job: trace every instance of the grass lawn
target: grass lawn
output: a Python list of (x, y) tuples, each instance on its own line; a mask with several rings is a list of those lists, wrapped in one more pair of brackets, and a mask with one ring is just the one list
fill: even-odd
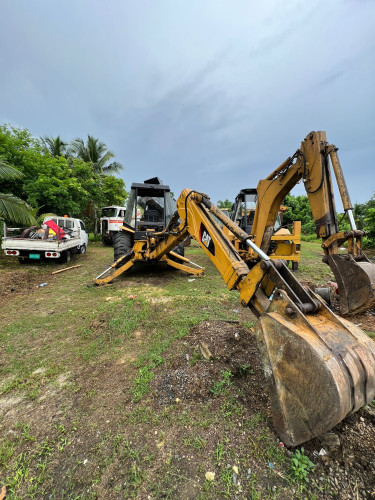
[[(199, 248), (194, 246), (187, 249), (187, 256), (207, 269), (204, 277), (192, 279), (183, 273), (157, 266), (133, 271), (107, 286), (92, 287), (93, 279), (111, 263), (113, 249), (96, 242), (89, 245), (87, 254), (75, 257), (72, 263), (82, 267), (55, 275), (50, 273), (65, 266), (57, 264), (41, 264), (22, 266), (14, 259), (0, 256), (1, 286), (0, 306), (0, 484), (7, 485), (7, 499), (36, 498), (60, 499), (163, 498), (318, 498), (335, 489), (322, 465), (313, 476), (313, 466), (300, 475), (293, 467), (292, 457), (302, 466), (304, 459), (281, 446), (273, 429), (265, 382), (252, 328), (254, 320), (249, 310), (241, 308), (237, 292), (229, 292), (217, 271)], [(321, 262), (320, 244), (303, 242), (301, 262), (297, 278), (322, 284), (333, 278), (329, 268)]]

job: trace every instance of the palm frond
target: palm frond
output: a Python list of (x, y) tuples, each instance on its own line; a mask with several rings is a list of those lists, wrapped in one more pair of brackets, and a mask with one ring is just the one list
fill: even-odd
[(26, 225), (32, 225), (36, 222), (31, 210), (29, 206), (23, 201), (16, 197), (11, 194), (0, 193), (0, 218), (7, 221), (21, 224)]
[(108, 150), (106, 144), (98, 139), (88, 134), (86, 145), (83, 139), (78, 138), (73, 141), (70, 147), (77, 157), (88, 163), (92, 164), (95, 173), (107, 175), (113, 173), (118, 173), (123, 168), (121, 164), (117, 162), (115, 162), (108, 164), (113, 157), (114, 159), (114, 154)]
[(102, 171), (105, 175), (111, 174), (114, 173), (118, 173), (123, 169), (123, 165), (118, 162), (111, 162), (113, 163), (103, 166)]
[(53, 157), (62, 156), (65, 154), (68, 144), (63, 141), (60, 137), (60, 136), (55, 137), (57, 138), (51, 137), (46, 137), (42, 138), (42, 140), (47, 150)]
[(0, 159), (0, 180), (12, 179), (19, 178), (23, 176), (23, 174), (15, 168), (10, 166), (6, 161), (1, 158)]
[(49, 213), (42, 213), (38, 215), (36, 219), (38, 224), (41, 225), (45, 217), (50, 216), (56, 217), (56, 215), (55, 213), (51, 213), (47, 212)]

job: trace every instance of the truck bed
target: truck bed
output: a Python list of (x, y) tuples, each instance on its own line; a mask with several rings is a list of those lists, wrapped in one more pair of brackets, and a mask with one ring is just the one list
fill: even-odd
[(80, 243), (80, 237), (59, 240), (47, 239), (44, 240), (42, 239), (22, 238), (16, 237), (3, 237), (1, 248), (4, 250), (28, 250), (41, 251), (43, 252), (48, 251), (57, 252), (61, 252), (70, 248), (77, 247)]

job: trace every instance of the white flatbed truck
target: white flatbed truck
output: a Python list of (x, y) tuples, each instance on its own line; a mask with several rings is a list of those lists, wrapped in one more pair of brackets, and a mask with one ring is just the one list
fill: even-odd
[[(43, 221), (44, 233), (41, 231), (36, 231), (36, 227), (26, 229), (18, 236), (9, 236), (9, 232), (14, 232), (17, 228), (8, 228), (4, 224), (4, 235), (1, 246), (6, 256), (18, 257), (19, 262), (23, 264), (27, 262), (48, 259), (54, 259), (65, 263), (70, 261), (72, 255), (79, 253), (84, 254), (87, 248), (88, 238), (84, 223), (79, 219), (67, 217), (53, 216), (48, 216)], [(52, 231), (47, 224), (48, 221), (52, 221), (51, 225), (55, 224), (56, 232)]]

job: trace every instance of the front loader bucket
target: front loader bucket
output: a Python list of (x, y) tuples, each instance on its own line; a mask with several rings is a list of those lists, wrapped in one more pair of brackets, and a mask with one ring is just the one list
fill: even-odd
[(375, 264), (368, 261), (356, 261), (349, 255), (345, 255), (333, 254), (328, 257), (328, 263), (332, 270), (338, 285), (340, 310), (341, 314), (355, 314), (375, 307)]
[[(375, 399), (375, 342), (369, 337), (347, 320), (339, 318), (323, 305), (317, 313), (305, 315), (292, 303), (285, 291), (276, 290), (272, 301), (266, 313), (262, 314), (256, 324), (255, 330), (260, 351), (262, 355), (265, 374), (269, 382), (275, 429), (282, 441), (288, 446), (296, 446), (329, 430), (348, 415)], [(309, 291), (315, 299), (319, 298)]]

